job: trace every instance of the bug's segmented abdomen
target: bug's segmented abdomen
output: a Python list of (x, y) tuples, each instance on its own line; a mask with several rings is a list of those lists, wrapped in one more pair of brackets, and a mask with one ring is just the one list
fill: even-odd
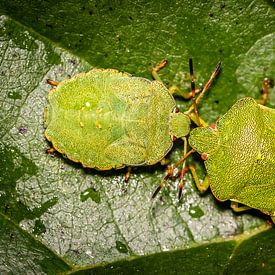
[(105, 169), (118, 168), (124, 165), (130, 165), (153, 164), (162, 159), (171, 147), (172, 143), (169, 134), (169, 115), (175, 106), (174, 100), (167, 89), (161, 84), (157, 82), (152, 82), (145, 79), (132, 77), (114, 70), (94, 70), (86, 74), (81, 74), (70, 80), (61, 83), (54, 92), (49, 94), (46, 136), (53, 144), (56, 149), (65, 154), (74, 161), (81, 162), (84, 166)]

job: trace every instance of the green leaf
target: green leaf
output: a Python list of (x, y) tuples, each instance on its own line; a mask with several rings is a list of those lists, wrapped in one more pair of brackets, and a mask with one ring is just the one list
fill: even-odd
[[(177, 84), (183, 91), (189, 89), (188, 58), (193, 56), (197, 84), (206, 82), (219, 60), (223, 62), (222, 71), (199, 107), (200, 115), (209, 123), (214, 121), (221, 115), (239, 98), (246, 96), (259, 98), (263, 79), (275, 77), (274, 42), (274, 6), (271, 1), (186, 1), (65, 1), (0, 1), (0, 105), (0, 240), (0, 273), (39, 273), (76, 272), (93, 273), (138, 271), (162, 273), (235, 273), (256, 271), (265, 274), (274, 270), (274, 228), (267, 230), (263, 223), (265, 217), (255, 210), (240, 214), (233, 213), (228, 204), (216, 202), (210, 192), (201, 197), (194, 186), (190, 175), (186, 174), (186, 183), (181, 203), (177, 199), (177, 183), (170, 182), (155, 200), (151, 200), (152, 194), (165, 174), (165, 167), (158, 166), (134, 168), (128, 184), (124, 183), (124, 170), (102, 172), (83, 168), (58, 154), (48, 155), (45, 151), (50, 145), (44, 138), (43, 111), (47, 103), (47, 94), (51, 88), (46, 83), (46, 79), (60, 80), (93, 67), (114, 68), (151, 79), (150, 69), (165, 57), (171, 63), (159, 74), (167, 85)], [(174, 162), (182, 156), (182, 142), (177, 142), (168, 157)], [(275, 88), (271, 88), (267, 106), (275, 107)], [(178, 98), (178, 106), (184, 111), (190, 103)], [(203, 164), (195, 157), (196, 166), (200, 169), (200, 177), (204, 176)]]

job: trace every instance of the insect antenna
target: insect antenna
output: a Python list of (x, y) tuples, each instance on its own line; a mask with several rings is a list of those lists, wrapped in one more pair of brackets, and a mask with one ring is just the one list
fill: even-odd
[[(196, 97), (195, 104), (193, 100), (193, 104), (190, 107), (185, 113), (188, 114), (192, 112), (194, 110), (196, 116), (196, 120), (197, 118), (196, 110), (195, 110), (197, 105), (200, 101), (204, 95), (205, 93), (210, 87), (214, 79), (218, 74), (221, 68), (221, 62), (219, 62), (216, 67), (209, 79), (203, 88), (201, 92), (197, 98)], [(191, 90), (192, 88), (192, 80), (193, 68), (192, 59), (191, 59), (190, 58), (189, 63), (190, 70), (191, 82)], [(190, 62), (191, 64), (191, 66), (190, 67)], [(198, 121), (199, 123), (201, 122), (199, 121)]]
[(192, 59), (190, 57), (189, 62), (189, 67), (191, 83), (191, 90), (193, 103), (193, 107), (197, 122), (199, 127), (202, 126), (199, 117), (197, 109), (197, 102), (195, 96), (195, 82), (194, 78), (193, 63)]

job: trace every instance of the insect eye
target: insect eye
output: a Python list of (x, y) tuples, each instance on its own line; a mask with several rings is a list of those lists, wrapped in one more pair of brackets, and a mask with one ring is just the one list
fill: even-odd
[(179, 108), (176, 107), (174, 110), (174, 113), (179, 113), (180, 112)]

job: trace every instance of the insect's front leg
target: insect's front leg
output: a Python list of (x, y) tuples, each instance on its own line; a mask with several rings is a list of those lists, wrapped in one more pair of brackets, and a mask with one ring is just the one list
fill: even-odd
[[(176, 85), (171, 85), (173, 86), (169, 87), (169, 90), (171, 94), (176, 94), (182, 97), (186, 100), (187, 100), (191, 99), (193, 95), (192, 96), (192, 92), (184, 91), (183, 91), (177, 86)], [(200, 88), (196, 89), (195, 88), (195, 93), (196, 95), (200, 93), (202, 91), (203, 87), (201, 86)]]
[(189, 169), (191, 173), (197, 188), (198, 188), (198, 189), (200, 193), (204, 193), (209, 187), (210, 183), (210, 180), (208, 175), (207, 174), (202, 182), (200, 182), (200, 181), (197, 174), (195, 167), (193, 165), (189, 165), (188, 168)]
[[(187, 100), (191, 99), (193, 95), (192, 92), (184, 91), (181, 90), (178, 86), (174, 85), (173, 84), (170, 88), (169, 86), (169, 90), (171, 94), (176, 94), (182, 97), (186, 100)], [(155, 66), (152, 70), (152, 75), (154, 79), (162, 83), (164, 82), (162, 80), (158, 73), (159, 71), (167, 66), (168, 62), (168, 60), (164, 59)], [(202, 85), (200, 88), (195, 90), (195, 94), (199, 94), (203, 89)]]
[(167, 59), (163, 59), (162, 61), (158, 63), (154, 68), (153, 66), (152, 72), (151, 72), (154, 79), (158, 81), (163, 83), (163, 82), (160, 77), (158, 73), (160, 70), (167, 66), (168, 62), (168, 60)]

